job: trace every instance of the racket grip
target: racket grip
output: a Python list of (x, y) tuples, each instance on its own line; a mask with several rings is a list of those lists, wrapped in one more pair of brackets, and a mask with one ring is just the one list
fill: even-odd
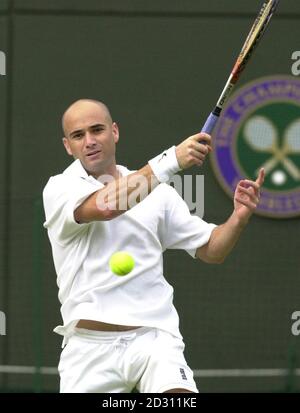
[(207, 119), (201, 131), (202, 132), (209, 134), (211, 134), (219, 118), (220, 117), (213, 113), (211, 113)]

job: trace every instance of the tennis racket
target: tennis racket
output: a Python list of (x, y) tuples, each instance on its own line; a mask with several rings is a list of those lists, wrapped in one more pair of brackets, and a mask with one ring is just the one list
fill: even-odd
[(213, 111), (209, 116), (206, 121), (202, 131), (206, 133), (211, 134), (219, 118), (223, 108), (246, 65), (254, 50), (258, 44), (262, 37), (279, 2), (279, 0), (266, 0), (264, 3), (250, 31), (241, 51), (220, 97)]

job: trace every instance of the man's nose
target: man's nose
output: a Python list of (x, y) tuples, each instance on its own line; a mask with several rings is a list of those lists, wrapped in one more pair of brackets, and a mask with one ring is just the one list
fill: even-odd
[(96, 144), (96, 140), (94, 134), (87, 132), (86, 131), (85, 139), (85, 143), (87, 147), (94, 146)]

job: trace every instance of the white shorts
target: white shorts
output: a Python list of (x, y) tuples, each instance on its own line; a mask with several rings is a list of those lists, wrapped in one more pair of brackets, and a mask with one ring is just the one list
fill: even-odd
[(65, 348), (63, 349), (58, 367), (61, 379), (60, 388), (60, 393), (129, 393), (136, 388), (140, 393), (161, 393), (176, 388), (181, 388), (195, 392), (198, 392), (193, 376), (192, 370), (188, 367), (183, 353), (184, 349), (184, 344), (182, 340), (164, 331), (153, 328), (142, 327), (135, 330), (123, 332), (103, 332), (76, 328), (75, 333), (70, 338)]

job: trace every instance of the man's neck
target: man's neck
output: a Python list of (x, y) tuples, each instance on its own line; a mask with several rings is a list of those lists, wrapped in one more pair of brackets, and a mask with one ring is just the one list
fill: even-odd
[(120, 177), (121, 175), (116, 166), (116, 164), (115, 164), (113, 165), (112, 165), (106, 169), (95, 173), (91, 173), (91, 174), (93, 177), (101, 182), (101, 177), (106, 178), (104, 177), (111, 176), (115, 179), (121, 178)]

